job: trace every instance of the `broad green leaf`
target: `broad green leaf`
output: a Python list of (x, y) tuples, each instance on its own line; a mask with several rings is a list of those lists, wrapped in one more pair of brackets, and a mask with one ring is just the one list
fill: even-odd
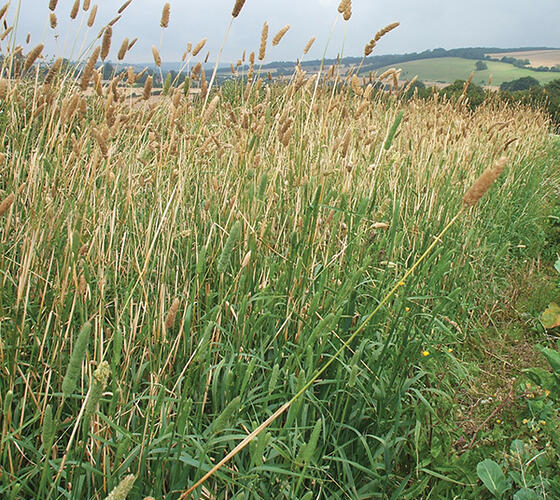
[(515, 455), (519, 455), (520, 457), (524, 457), (525, 453), (525, 450), (523, 441), (516, 439), (517, 440), (513, 440), (510, 446), (510, 452)]
[(548, 307), (543, 313), (541, 317), (541, 322), (546, 329), (551, 329), (560, 326), (560, 306), (555, 303), (551, 303)]
[(538, 494), (533, 490), (528, 488), (523, 488), (519, 490), (514, 494), (513, 500), (542, 500), (542, 496)]
[(556, 262), (554, 268), (555, 266), (555, 268), (560, 274), (560, 257)]
[(507, 489), (506, 478), (501, 468), (497, 463), (490, 459), (486, 459), (478, 463), (477, 468), (477, 474), (478, 476), (489, 491), (496, 497), (501, 498)]
[(556, 375), (560, 375), (560, 353), (552, 349), (541, 347), (543, 346), (536, 346), (537, 350), (544, 355), (554, 371)]

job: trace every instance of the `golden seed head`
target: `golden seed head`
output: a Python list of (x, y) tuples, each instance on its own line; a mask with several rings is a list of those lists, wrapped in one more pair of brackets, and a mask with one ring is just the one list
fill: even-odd
[(90, 6), (90, 0), (84, 0), (83, 5), (83, 7), (82, 7), (84, 11), (85, 11), (89, 10)]
[(96, 3), (92, 8), (90, 12), (90, 14), (88, 18), (87, 25), (88, 27), (92, 27), (95, 21), (96, 16), (98, 7)]
[(98, 45), (94, 50), (87, 63), (82, 75), (81, 88), (84, 92), (86, 90), (92, 77), (95, 66), (101, 50)]
[(143, 98), (144, 100), (148, 100), (150, 98), (152, 89), (153, 82), (153, 78), (152, 76), (148, 76), (145, 83), (143, 93)]
[(203, 123), (206, 124), (210, 119), (216, 110), (217, 107), (220, 99), (219, 95), (216, 95), (212, 100), (208, 106), (204, 114), (203, 119)]
[(106, 59), (109, 53), (111, 45), (112, 33), (112, 28), (111, 26), (107, 26), (104, 31), (104, 33), (102, 41), (101, 52), (100, 54), (103, 61)]
[(163, 28), (167, 28), (169, 24), (170, 14), (170, 6), (169, 2), (166, 2), (163, 8), (160, 22), (160, 26)]
[(57, 25), (57, 17), (55, 13), (51, 11), (50, 16), (50, 25), (52, 29), (55, 29)]
[(13, 203), (15, 199), (15, 197), (14, 193), (12, 193), (6, 197), (0, 204), (0, 216), (4, 215), (8, 210)]
[(154, 61), (156, 65), (156, 66), (161, 67), (162, 60), (161, 59), (159, 52), (155, 46), (152, 46), (152, 52)]
[(173, 328), (180, 303), (180, 302), (179, 298), (175, 298), (167, 314), (165, 321), (165, 326), (168, 330)]
[(200, 42), (197, 43), (192, 52), (192, 56), (195, 57), (198, 55), (205, 45), (207, 41), (207, 38), (203, 38)]
[(74, 20), (77, 16), (79, 10), (80, 4), (80, 0), (75, 0), (75, 1), (71, 10), (70, 14), (70, 18)]
[(268, 36), (269, 27), (267, 23), (265, 21), (264, 23), (261, 34), (261, 40), (258, 59), (262, 62), (265, 58), (266, 54), (266, 48)]
[(58, 58), (53, 64), (49, 70), (46, 76), (44, 81), (47, 85), (51, 83), (54, 78), (59, 71), (62, 66), (63, 59), (62, 58)]
[(50, 0), (49, 5), (49, 9), (52, 11), (54, 11), (56, 8), (58, 1), (59, 0)]
[(286, 25), (275, 35), (272, 42), (273, 46), (277, 46), (290, 28), (290, 25)]
[(236, 0), (232, 13), (232, 15), (235, 19), (238, 16), (242, 9), (244, 5), (246, 0)]
[(464, 206), (471, 207), (477, 204), (478, 202), (484, 195), (501, 174), (505, 168), (507, 161), (507, 157), (501, 157), (493, 166), (488, 168), (477, 180), (464, 196), (463, 201)]
[(307, 43), (304, 49), (304, 54), (306, 55), (309, 51), (314, 43), (316, 39), (315, 37), (312, 37)]
[(30, 51), (25, 60), (23, 71), (23, 73), (26, 73), (31, 67), (35, 62), (40, 55), (44, 47), (44, 44), (40, 44)]
[(129, 39), (125, 38), (122, 43), (117, 55), (117, 59), (120, 61), (123, 60), (125, 56), (129, 46)]
[(122, 14), (126, 8), (130, 5), (133, 0), (127, 0), (118, 10), (117, 14)]

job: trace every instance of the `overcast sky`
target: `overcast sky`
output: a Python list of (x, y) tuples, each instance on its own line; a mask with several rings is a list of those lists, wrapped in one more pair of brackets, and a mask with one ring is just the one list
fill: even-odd
[[(399, 21), (402, 25), (383, 39), (375, 49), (374, 54), (414, 52), (440, 47), (449, 48), (476, 46), (512, 47), (529, 46), (543, 46), (560, 47), (560, 0), (395, 0), (391, 1), (353, 0), (353, 15), (349, 22), (345, 23), (337, 12), (338, 0), (246, 0), (244, 8), (233, 24), (223, 56), (225, 62), (236, 61), (245, 49), (258, 51), (263, 21), (269, 22), (271, 36), (288, 23), (291, 28), (278, 47), (268, 48), (267, 61), (301, 59), (304, 46), (312, 35), (318, 39), (306, 59), (321, 58), (328, 43), (327, 57), (334, 57), (338, 54), (362, 56), (364, 46), (377, 30), (394, 21)], [(159, 46), (165, 62), (179, 61), (189, 41), (195, 44), (203, 37), (208, 37), (208, 43), (201, 56), (210, 50), (210, 61), (215, 59), (230, 20), (234, 0), (171, 0), (171, 17), (169, 26), (163, 33), (159, 25), (164, 0), (134, 0), (115, 27), (110, 59), (116, 60), (116, 53), (124, 37), (140, 38), (125, 60), (132, 63), (152, 61), (151, 45)], [(42, 41), (47, 45), (44, 54), (75, 58), (84, 46), (83, 40), (87, 33), (85, 22), (88, 14), (81, 9), (77, 19), (71, 22), (69, 16), (74, 0), (59, 0), (56, 10), (59, 26), (53, 31), (48, 25), (48, 0), (21, 0), (21, 11), (17, 30), (19, 43), (24, 44), (27, 33), (31, 33), (30, 47)], [(90, 39), (97, 34), (102, 26), (114, 17), (123, 0), (97, 0), (99, 11), (95, 25), (89, 32)], [(7, 19), (13, 18), (18, 0), (12, 0), (13, 5)]]

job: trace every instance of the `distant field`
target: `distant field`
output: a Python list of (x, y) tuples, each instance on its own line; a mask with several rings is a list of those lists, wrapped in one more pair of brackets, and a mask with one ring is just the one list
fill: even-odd
[[(458, 79), (467, 79), (474, 70), (476, 61), (462, 58), (432, 58), (402, 63), (395, 66), (404, 70), (400, 79), (410, 79), (417, 75), (420, 80), (430, 82), (450, 83)], [(510, 64), (494, 61), (485, 61), (488, 66), (488, 70), (474, 72), (473, 82), (480, 85), (487, 85), (492, 74), (492, 84), (496, 85), (523, 77), (532, 76), (543, 84), (556, 79), (560, 79), (560, 73), (537, 72), (526, 69), (518, 68)], [(389, 67), (376, 70), (380, 73)]]
[(548, 67), (553, 67), (560, 64), (560, 49), (550, 50), (523, 51), (504, 53), (492, 53), (486, 55), (496, 59), (500, 59), (505, 56), (508, 57), (512, 57), (518, 59), (528, 59), (530, 62), (530, 66), (535, 67), (545, 66)]

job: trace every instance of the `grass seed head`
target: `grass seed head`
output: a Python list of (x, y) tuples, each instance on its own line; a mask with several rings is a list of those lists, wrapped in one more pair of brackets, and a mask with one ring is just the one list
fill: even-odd
[(233, 8), (232, 13), (233, 18), (236, 18), (238, 16), (242, 9), (244, 5), (246, 0), (236, 0)]
[(75, 1), (72, 8), (70, 13), (70, 17), (72, 20), (76, 19), (79, 10), (80, 4), (80, 0), (75, 0)]
[(314, 43), (316, 39), (315, 37), (312, 37), (307, 43), (304, 49), (304, 54), (306, 55), (309, 51)]
[(110, 493), (106, 498), (106, 500), (126, 500), (126, 499), (134, 484), (136, 477), (132, 474), (124, 477), (120, 482)]
[(53, 12), (51, 12), (49, 18), (50, 16), (50, 26), (53, 30), (54, 29), (57, 27), (57, 17), (55, 13)]
[(88, 18), (87, 25), (88, 27), (92, 27), (95, 22), (98, 7), (96, 3), (92, 8), (90, 12), (90, 14)]
[(133, 0), (128, 0), (118, 9), (117, 13), (120, 14), (122, 14), (126, 8), (130, 5)]
[(82, 5), (83, 11), (88, 11), (90, 7), (91, 2), (89, 1), (91, 0), (84, 0), (83, 3), (83, 7)]
[(86, 90), (93, 75), (94, 70), (100, 53), (101, 47), (96, 47), (88, 60), (83, 72), (80, 86), (82, 91)]
[(205, 111), (204, 115), (203, 116), (203, 122), (204, 124), (208, 123), (208, 122), (216, 110), (220, 99), (219, 95), (216, 95), (212, 100)]
[(198, 55), (205, 45), (207, 41), (207, 38), (203, 38), (200, 42), (197, 43), (192, 52), (192, 56), (195, 57)]
[(156, 65), (156, 66), (161, 67), (162, 62), (161, 57), (158, 50), (155, 46), (152, 46), (152, 52), (154, 61)]
[(0, 216), (4, 215), (9, 209), (13, 203), (15, 199), (15, 197), (14, 193), (12, 193), (6, 197), (0, 204)]
[(505, 168), (507, 161), (507, 157), (501, 157), (493, 166), (488, 168), (477, 180), (464, 196), (463, 201), (464, 206), (469, 207), (475, 206), (501, 174)]
[(23, 71), (23, 73), (25, 73), (30, 69), (41, 54), (44, 47), (44, 44), (40, 44), (30, 51), (25, 60)]
[(86, 322), (81, 328), (72, 353), (62, 385), (62, 392), (67, 397), (71, 395), (75, 388), (80, 371), (91, 336), (92, 325), (90, 322)]
[(180, 299), (179, 298), (175, 298), (167, 314), (165, 321), (165, 326), (168, 330), (172, 329), (175, 323), (176, 317), (180, 303)]
[(145, 82), (145, 83), (143, 91), (143, 99), (146, 101), (150, 98), (152, 90), (153, 81), (153, 77), (152, 76), (148, 76)]
[(272, 42), (273, 46), (277, 46), (290, 28), (290, 25), (286, 25), (275, 35)]
[(108, 25), (105, 29), (102, 41), (101, 51), (100, 55), (102, 60), (105, 61), (109, 53), (111, 45), (112, 33), (112, 27)]
[(170, 6), (169, 2), (166, 2), (163, 8), (160, 23), (161, 28), (167, 28), (169, 24), (170, 14)]
[(267, 22), (264, 22), (264, 23), (261, 34), (261, 39), (258, 58), (261, 62), (265, 59), (266, 55), (266, 50), (269, 28)]
[(117, 55), (117, 59), (120, 61), (123, 60), (125, 56), (129, 46), (129, 39), (125, 38), (122, 43)]
[(62, 66), (63, 59), (62, 58), (58, 58), (52, 65), (49, 70), (45, 78), (44, 83), (48, 84), (52, 83), (52, 82), (54, 78), (60, 70)]
[(56, 8), (58, 1), (59, 0), (50, 0), (49, 5), (49, 9), (52, 11), (54, 11)]

